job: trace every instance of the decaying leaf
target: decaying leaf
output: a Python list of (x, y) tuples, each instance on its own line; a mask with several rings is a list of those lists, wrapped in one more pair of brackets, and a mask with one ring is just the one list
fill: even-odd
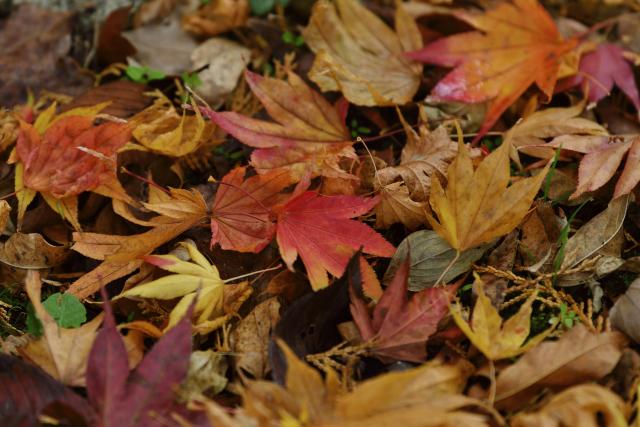
[(351, 312), (363, 339), (371, 343), (374, 354), (395, 359), (417, 362), (423, 361), (426, 356), (426, 340), (437, 331), (439, 321), (447, 314), (450, 301), (457, 290), (457, 286), (429, 288), (412, 295), (410, 300), (407, 296), (407, 288), (410, 265), (410, 260), (406, 258), (396, 272), (393, 279), (376, 305), (371, 316), (370, 316), (365, 302), (359, 294), (363, 291), (350, 287), (351, 303)]
[(17, 268), (30, 269), (40, 269), (53, 267), (61, 264), (69, 257), (69, 248), (64, 246), (58, 246), (52, 245), (45, 240), (43, 236), (37, 233), (32, 233), (26, 234), (18, 232), (10, 236), (8, 240), (0, 244), (0, 262), (10, 265)]
[(410, 291), (420, 291), (428, 287), (432, 287), (447, 269), (446, 273), (441, 279), (443, 283), (448, 283), (453, 279), (468, 270), (474, 262), (481, 258), (488, 248), (487, 244), (463, 251), (456, 259), (456, 251), (443, 239), (435, 232), (431, 230), (421, 230), (411, 234), (401, 242), (392, 258), (384, 277), (385, 283), (390, 283), (406, 256), (411, 256), (411, 267), (409, 272), (408, 287)]
[(599, 380), (611, 372), (616, 365), (628, 341), (619, 331), (596, 333), (579, 323), (555, 341), (543, 342), (523, 355), (518, 361), (501, 371), (496, 382), (496, 404), (499, 408), (513, 411), (522, 407), (541, 390), (547, 388), (555, 391), (585, 382)]
[(514, 315), (505, 321), (500, 316), (498, 312), (484, 292), (484, 285), (480, 278), (476, 275), (475, 285), (477, 290), (478, 297), (473, 309), (470, 321), (464, 320), (460, 307), (452, 307), (451, 313), (457, 325), (475, 346), (490, 360), (496, 360), (513, 357), (529, 350), (537, 345), (554, 329), (555, 325), (526, 341), (530, 333), (530, 326), (533, 300), (534, 302), (536, 294), (532, 294)]
[(318, 93), (305, 84), (303, 80), (293, 72), (288, 72), (288, 82), (272, 78), (262, 77), (247, 70), (245, 77), (254, 94), (260, 101), (274, 122), (250, 118), (234, 112), (224, 112), (220, 113), (201, 107), (202, 112), (223, 129), (237, 138), (242, 142), (258, 149), (252, 153), (251, 162), (260, 174), (273, 169), (286, 169), (299, 179), (307, 174), (354, 179), (354, 177), (341, 169), (338, 163), (341, 158), (355, 158), (355, 152), (351, 146), (350, 135), (344, 123), (345, 111), (341, 111), (338, 105), (333, 106)]
[(448, 185), (446, 191), (442, 189), (439, 180), (433, 180), (430, 201), (432, 208), (438, 217), (439, 223), (428, 214), (427, 218), (433, 227), (452, 247), (460, 252), (491, 241), (513, 230), (526, 215), (548, 171), (549, 164), (536, 176), (519, 180), (508, 187), (510, 179), (509, 152), (511, 144), (507, 138), (498, 149), (486, 157), (474, 172), (468, 148), (460, 141), (457, 157), (448, 168)]
[(433, 88), (432, 97), (437, 100), (465, 102), (469, 103), (490, 102), (484, 121), (476, 140), (489, 131), (506, 109), (513, 104), (534, 82), (547, 98), (551, 98), (559, 72), (561, 56), (577, 45), (577, 39), (563, 40), (552, 18), (537, 0), (515, 0), (511, 2), (503, 2), (482, 14), (463, 11), (457, 12), (453, 15), (479, 30), (455, 35), (439, 40), (409, 55), (412, 59), (455, 68)]
[(426, 222), (426, 218), (424, 212), (425, 206), (425, 202), (417, 202), (411, 199), (409, 190), (403, 182), (394, 182), (379, 188), (379, 203), (375, 206), (374, 211), (376, 215), (376, 227), (381, 228), (387, 228), (393, 224), (400, 223), (413, 230), (418, 228)]
[(447, 130), (443, 125), (430, 132), (424, 124), (420, 125), (418, 134), (400, 117), (407, 136), (407, 142), (402, 151), (400, 162), (399, 166), (392, 166), (379, 170), (376, 175), (384, 186), (401, 178), (408, 188), (411, 199), (420, 202), (427, 201), (430, 190), (432, 177), (440, 175), (445, 176), (449, 165), (458, 152), (458, 145), (451, 140)]
[(182, 25), (187, 31), (200, 36), (215, 36), (219, 34), (244, 25), (249, 15), (249, 4), (247, 0), (215, 0), (207, 3), (203, 3), (197, 11), (187, 14), (182, 17)]
[(338, 0), (332, 3), (326, 0), (322, 0), (315, 3), (309, 23), (303, 32), (304, 39), (316, 55), (309, 77), (324, 91), (340, 90), (350, 102), (359, 105), (375, 106), (404, 104), (410, 101), (418, 89), (421, 79), (422, 65), (404, 56), (403, 52), (420, 49), (422, 45), (421, 35), (413, 19), (400, 4), (397, 8), (395, 18), (395, 32), (388, 27), (379, 17), (355, 0)]

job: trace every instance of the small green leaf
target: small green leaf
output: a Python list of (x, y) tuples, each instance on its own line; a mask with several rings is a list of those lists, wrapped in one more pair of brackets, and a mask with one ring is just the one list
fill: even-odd
[(86, 310), (83, 304), (73, 295), (66, 293), (55, 293), (48, 297), (42, 304), (45, 308), (54, 319), (60, 327), (67, 328), (76, 328), (86, 321)]
[(289, 4), (289, 0), (249, 0), (251, 10), (254, 15), (261, 16), (266, 14), (270, 12), (275, 8), (276, 4), (279, 4), (285, 7)]
[(129, 66), (125, 69), (125, 73), (128, 78), (134, 82), (143, 83), (145, 82), (145, 69), (141, 67)]
[(202, 81), (200, 78), (198, 73), (195, 72), (190, 74), (188, 73), (182, 73), (181, 77), (183, 81), (184, 84), (192, 89), (194, 89), (202, 85)]
[(26, 328), (28, 333), (35, 337), (39, 337), (43, 334), (42, 325), (35, 313), (34, 306), (30, 303), (27, 305)]

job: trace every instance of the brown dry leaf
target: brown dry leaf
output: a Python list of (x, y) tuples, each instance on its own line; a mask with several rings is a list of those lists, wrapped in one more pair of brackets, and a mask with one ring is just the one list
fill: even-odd
[(474, 273), (476, 277), (474, 285), (478, 295), (470, 321), (464, 320), (459, 306), (451, 308), (451, 313), (457, 325), (479, 351), (492, 361), (516, 356), (529, 350), (537, 345), (553, 331), (555, 325), (528, 340), (530, 332), (530, 319), (532, 311), (532, 306), (537, 293), (532, 294), (519, 309), (518, 312), (504, 322), (498, 311), (484, 292), (484, 284), (478, 275)]
[(411, 230), (415, 230), (425, 223), (426, 218), (424, 213), (425, 203), (412, 200), (409, 194), (409, 190), (405, 184), (401, 182), (394, 182), (380, 188), (379, 193), (380, 200), (374, 209), (376, 216), (376, 228), (387, 228), (395, 223), (401, 223)]
[(395, 20), (396, 33), (390, 29), (379, 17), (355, 0), (338, 0), (332, 3), (326, 0), (315, 3), (309, 23), (303, 32), (304, 39), (316, 56), (309, 77), (324, 91), (341, 91), (348, 100), (356, 105), (377, 106), (404, 104), (412, 100), (420, 84), (422, 72), (422, 65), (403, 56), (404, 52), (422, 48), (422, 38), (414, 20), (400, 5), (397, 9)]
[(10, 236), (6, 242), (0, 244), (0, 262), (10, 265), (17, 268), (32, 269), (40, 269), (53, 267), (61, 264), (68, 258), (69, 252), (68, 247), (52, 245), (45, 240), (43, 236), (37, 233), (24, 234), (19, 232)]
[(511, 145), (510, 139), (506, 139), (499, 148), (486, 157), (474, 171), (468, 148), (460, 141), (458, 155), (448, 169), (448, 182), (447, 191), (443, 190), (439, 180), (432, 180), (430, 205), (438, 217), (439, 223), (430, 215), (426, 216), (434, 230), (460, 252), (491, 241), (512, 231), (526, 215), (549, 169), (549, 163), (537, 176), (521, 179), (509, 186), (510, 178), (509, 152)]
[(41, 303), (41, 284), (39, 272), (31, 269), (27, 274), (25, 289), (38, 317), (43, 324), (44, 336), (38, 340), (31, 342), (24, 347), (20, 349), (21, 354), (43, 369), (52, 376), (68, 386), (85, 386), (85, 378), (87, 362), (90, 350), (97, 335), (97, 330), (102, 321), (102, 314), (78, 328), (70, 329), (60, 328)]
[[(281, 344), (287, 361), (287, 373), (284, 387), (265, 381), (249, 382), (243, 396), (243, 408), (233, 417), (222, 415), (213, 401), (206, 402), (207, 414), (216, 425), (237, 426), (253, 423), (260, 425), (310, 425), (328, 427), (348, 426), (354, 427), (398, 425), (413, 427), (455, 427), (463, 425), (467, 427), (487, 427), (491, 425), (492, 418), (500, 424), (501, 419), (499, 415), (479, 401), (460, 394), (474, 368), (469, 362), (461, 359), (454, 363), (448, 364), (435, 360), (413, 369), (380, 375), (357, 385), (351, 393), (347, 393), (338, 381), (334, 371), (329, 370), (324, 381), (318, 372), (298, 359), (289, 348)], [(479, 412), (471, 412), (469, 408), (476, 408)]]
[(3, 233), (8, 224), (10, 220), (10, 214), (11, 208), (7, 201), (5, 200), (0, 200), (0, 235)]
[(582, 384), (569, 389), (555, 396), (544, 406), (538, 412), (517, 414), (511, 423), (512, 427), (562, 427), (569, 426), (592, 427), (628, 427), (627, 421), (628, 412), (627, 405), (618, 395), (601, 386), (593, 384)]
[(272, 297), (256, 306), (246, 317), (241, 320), (231, 334), (231, 340), (232, 350), (239, 355), (236, 360), (236, 368), (239, 372), (241, 376), (246, 373), (250, 374), (254, 379), (263, 379), (269, 370), (269, 365), (268, 348), (270, 340), (271, 332), (279, 319), (280, 304), (276, 298)]
[(513, 147), (516, 149), (513, 160), (520, 164), (517, 153), (521, 152), (528, 155), (545, 159), (553, 159), (556, 149), (547, 147), (540, 147), (546, 143), (545, 139), (561, 136), (608, 135), (608, 131), (602, 125), (587, 119), (578, 117), (584, 109), (585, 100), (573, 106), (565, 108), (550, 108), (535, 112), (519, 122), (509, 130), (512, 140)]
[(555, 391), (584, 382), (597, 381), (611, 372), (616, 365), (628, 341), (622, 333), (616, 331), (600, 333), (591, 332), (585, 325), (578, 324), (556, 341), (544, 342), (527, 352), (516, 362), (500, 372), (496, 384), (496, 404), (498, 408), (513, 411), (525, 406), (538, 392), (545, 388)]
[(181, 157), (196, 151), (198, 147), (211, 138), (214, 128), (211, 122), (205, 122), (198, 108), (194, 108), (195, 115), (187, 115), (184, 111), (180, 115), (176, 110), (169, 99), (160, 93), (153, 105), (135, 115), (130, 121), (136, 124), (132, 132), (135, 139), (145, 148), (153, 152), (174, 157)]
[(518, 248), (523, 260), (523, 265), (528, 267), (529, 271), (547, 273), (552, 266), (557, 249), (557, 243), (563, 225), (560, 218), (555, 215), (551, 203), (545, 202), (536, 204), (535, 210), (523, 221), (521, 228), (521, 233), (520, 244)]
[(387, 167), (378, 171), (377, 175), (381, 182), (385, 186), (401, 178), (408, 188), (411, 199), (418, 202), (423, 202), (427, 200), (430, 192), (432, 176), (440, 174), (446, 176), (448, 167), (455, 157), (458, 151), (458, 145), (451, 140), (447, 130), (443, 125), (430, 132), (424, 124), (419, 125), (419, 134), (411, 128), (400, 114), (400, 118), (407, 136), (407, 141), (402, 151), (400, 162), (398, 166)]
[(114, 202), (114, 210), (126, 219), (140, 225), (153, 227), (152, 229), (140, 234), (128, 236), (116, 236), (107, 234), (87, 233), (73, 233), (74, 245), (72, 249), (90, 258), (103, 261), (100, 265), (71, 284), (68, 292), (80, 298), (85, 298), (94, 293), (101, 287), (136, 270), (144, 262), (139, 258), (153, 252), (156, 248), (181, 234), (207, 218), (207, 206), (202, 194), (195, 190), (171, 189), (169, 195), (159, 191), (153, 203), (144, 203), (145, 208), (159, 215), (149, 220), (140, 220), (133, 215), (123, 203)]
[(629, 286), (626, 291), (615, 303), (610, 312), (609, 318), (613, 327), (617, 328), (626, 334), (637, 343), (640, 342), (640, 329), (639, 325), (640, 319), (640, 300), (638, 291), (640, 288), (640, 279), (636, 278)]
[(187, 14), (182, 17), (182, 25), (185, 30), (196, 35), (210, 37), (226, 32), (235, 28), (244, 26), (249, 16), (250, 8), (247, 0), (213, 0), (203, 4), (196, 12)]

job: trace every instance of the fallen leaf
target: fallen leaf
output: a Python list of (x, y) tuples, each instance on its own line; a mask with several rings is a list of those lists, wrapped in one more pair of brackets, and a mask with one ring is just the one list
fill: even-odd
[(556, 215), (550, 202), (543, 202), (537, 204), (534, 211), (522, 222), (520, 242), (518, 249), (522, 259), (522, 265), (531, 271), (546, 273), (550, 271), (553, 267), (553, 263), (558, 249), (558, 243), (563, 225), (562, 220)]
[(210, 139), (213, 133), (213, 126), (209, 123), (205, 123), (200, 112), (196, 107), (194, 115), (187, 115), (185, 111), (179, 115), (170, 100), (161, 94), (151, 106), (132, 117), (130, 121), (135, 124), (132, 133), (133, 137), (145, 148), (153, 152), (169, 156), (180, 157), (193, 153), (201, 145)]
[(407, 298), (407, 287), (410, 265), (410, 260), (406, 258), (396, 272), (393, 279), (376, 305), (371, 316), (361, 295), (363, 289), (350, 288), (351, 303), (350, 310), (364, 341), (371, 343), (373, 353), (383, 357), (420, 363), (426, 359), (426, 341), (437, 331), (440, 320), (448, 313), (450, 300), (455, 294), (457, 286), (429, 288), (417, 293), (412, 294), (411, 298)]
[(610, 312), (609, 318), (613, 327), (619, 329), (636, 342), (640, 342), (640, 330), (636, 327), (640, 318), (640, 305), (638, 295), (638, 290), (640, 287), (640, 280), (636, 278), (629, 286), (626, 291), (615, 303)]
[[(202, 84), (192, 89), (213, 107), (217, 107), (222, 104), (235, 88), (241, 75), (251, 59), (251, 51), (244, 46), (223, 38), (210, 38), (191, 52), (192, 69), (198, 69), (205, 68), (197, 74)], [(223, 0), (216, 3), (223, 3), (229, 0)]]
[(401, 242), (391, 260), (384, 277), (384, 283), (389, 284), (406, 257), (411, 256), (411, 263), (408, 281), (408, 289), (412, 291), (420, 291), (435, 284), (445, 270), (449, 269), (441, 279), (443, 283), (448, 283), (456, 277), (469, 270), (472, 264), (483, 256), (489, 245), (484, 245), (461, 252), (457, 259), (455, 250), (433, 230), (421, 230), (411, 234)]
[(584, 325), (578, 324), (561, 336), (559, 340), (544, 342), (527, 352), (516, 362), (500, 372), (496, 381), (496, 404), (498, 408), (513, 411), (523, 407), (544, 388), (556, 391), (585, 382), (598, 381), (613, 370), (627, 344), (627, 340), (621, 333), (616, 331), (599, 333), (592, 332)]
[(271, 333), (280, 317), (280, 304), (276, 298), (272, 297), (259, 304), (245, 317), (241, 320), (231, 334), (231, 348), (238, 356), (236, 360), (235, 366), (241, 376), (248, 374), (254, 379), (263, 379), (270, 369), (268, 361), (268, 349)]
[(152, 100), (144, 94), (147, 89), (145, 85), (126, 80), (116, 80), (93, 87), (73, 98), (72, 101), (59, 107), (60, 114), (78, 108), (90, 108), (91, 106), (107, 103), (109, 103), (100, 113), (122, 118), (127, 118), (142, 110), (148, 106)]
[(379, 17), (355, 0), (339, 0), (333, 3), (323, 0), (315, 4), (308, 25), (302, 33), (307, 44), (316, 55), (309, 76), (323, 91), (341, 91), (347, 100), (357, 105), (378, 106), (405, 104), (411, 100), (417, 91), (421, 81), (422, 65), (403, 56), (403, 52), (420, 49), (422, 45), (420, 33), (412, 17), (399, 4), (395, 17), (395, 32), (388, 27)]
[(588, 427), (604, 426), (609, 427), (627, 427), (627, 408), (624, 401), (617, 395), (604, 387), (594, 384), (583, 384), (571, 388), (551, 398), (551, 400), (536, 413), (520, 413), (514, 417), (511, 426), (516, 427), (535, 427), (539, 426), (558, 427), (577, 425)]
[(455, 249), (460, 252), (491, 241), (512, 231), (526, 215), (549, 169), (549, 164), (535, 176), (519, 180), (508, 187), (510, 177), (509, 152), (511, 144), (508, 138), (499, 148), (486, 157), (474, 172), (468, 148), (460, 141), (457, 157), (449, 167), (446, 192), (442, 189), (439, 180), (432, 181), (430, 204), (438, 217), (439, 223), (429, 214), (427, 218), (435, 231), (446, 240)]
[(17, 268), (30, 269), (39, 269), (48, 268), (60, 265), (68, 259), (69, 255), (69, 251), (68, 247), (62, 246), (54, 246), (47, 242), (42, 235), (35, 233), (26, 234), (17, 232), (11, 235), (4, 243), (0, 243), (0, 262), (10, 265)]
[(622, 161), (623, 157), (627, 154), (625, 165), (616, 185), (613, 196), (614, 199), (630, 193), (637, 185), (640, 180), (640, 137), (634, 136), (631, 140), (609, 144), (604, 144), (595, 149), (589, 151), (583, 158), (580, 163), (577, 189), (569, 198), (574, 199), (586, 192), (594, 191), (600, 188), (613, 177)]
[(182, 29), (179, 17), (175, 13), (164, 22), (146, 25), (129, 31), (123, 32), (122, 36), (131, 43), (136, 50), (134, 57), (137, 62), (151, 69), (160, 71), (168, 75), (179, 75), (183, 72), (190, 71), (191, 63), (190, 57), (191, 53), (198, 45), (195, 40)]
[(11, 208), (7, 201), (5, 200), (0, 200), (0, 234), (2, 234), (5, 230), (10, 221), (10, 214)]
[(142, 297), (168, 300), (181, 298), (169, 315), (169, 321), (165, 330), (171, 329), (182, 319), (189, 308), (196, 301), (192, 311), (195, 316), (194, 325), (198, 325), (214, 319), (223, 316), (223, 289), (225, 281), (221, 279), (217, 268), (209, 263), (205, 256), (200, 253), (192, 241), (183, 241), (178, 244), (187, 250), (191, 262), (183, 261), (175, 255), (148, 255), (143, 257), (144, 261), (175, 274), (169, 275), (134, 287), (121, 293), (118, 298)]
[(239, 27), (244, 26), (249, 16), (249, 4), (247, 0), (215, 0), (207, 3), (203, 3), (197, 11), (186, 14), (182, 17), (182, 25), (185, 30), (196, 35), (209, 37), (217, 35)]
[[(508, 131), (510, 135), (513, 147), (519, 152), (544, 159), (552, 159), (558, 148), (543, 147), (546, 139), (571, 135), (578, 137), (585, 135), (608, 135), (607, 130), (601, 125), (595, 122), (579, 116), (584, 109), (585, 103), (581, 102), (573, 106), (564, 108), (549, 108), (535, 112), (521, 120)], [(519, 162), (519, 157), (513, 159)]]
[(337, 105), (333, 106), (318, 93), (305, 84), (302, 79), (293, 72), (289, 72), (287, 82), (272, 78), (265, 77), (246, 71), (245, 78), (251, 89), (275, 122), (253, 119), (234, 112), (224, 112), (220, 113), (201, 107), (201, 111), (219, 126), (245, 144), (259, 149), (252, 152), (251, 163), (260, 174), (272, 169), (288, 169), (298, 180), (307, 174), (354, 179), (354, 177), (341, 169), (338, 163), (341, 158), (355, 158), (349, 132), (344, 123), (344, 113)]
[(577, 231), (566, 243), (564, 247), (564, 255), (561, 266), (561, 270), (573, 267), (596, 253), (615, 237), (623, 225), (624, 220), (626, 216), (629, 199), (628, 195), (611, 201), (606, 209), (592, 218)]
[(196, 351), (192, 352), (189, 361), (189, 367), (187, 377), (181, 385), (179, 393), (181, 399), (185, 401), (189, 401), (206, 393), (210, 393), (217, 394), (224, 390), (228, 383), (228, 380), (225, 375), (227, 368), (227, 362), (224, 354), (218, 353), (212, 350)]
[(115, 426), (159, 426), (166, 425), (163, 421), (163, 417), (168, 417), (173, 410), (177, 409), (174, 388), (187, 377), (191, 348), (191, 335), (190, 312), (179, 323), (160, 339), (146, 355), (135, 371), (130, 374), (127, 353), (123, 340), (117, 329), (108, 301), (105, 305), (105, 322), (91, 350), (87, 371), (87, 392), (91, 403), (99, 414), (100, 424), (106, 427)]
[(76, 425), (80, 426), (94, 423), (96, 418), (91, 408), (85, 400), (77, 394), (34, 365), (0, 352), (0, 388), (3, 392), (0, 396), (0, 419), (8, 426), (31, 426), (40, 425), (40, 416), (44, 413), (50, 415), (63, 425)]
[(535, 292), (530, 296), (514, 315), (505, 321), (500, 316), (498, 312), (484, 292), (484, 284), (477, 274), (475, 284), (478, 295), (470, 321), (464, 320), (460, 307), (456, 306), (451, 308), (451, 313), (456, 323), (475, 347), (479, 350), (489, 359), (493, 361), (513, 357), (525, 352), (536, 346), (553, 331), (555, 325), (529, 339), (532, 305), (536, 296)]
[(459, 146), (449, 138), (448, 131), (445, 127), (441, 126), (430, 132), (425, 125), (419, 125), (419, 135), (400, 117), (407, 136), (407, 141), (402, 151), (399, 165), (378, 170), (377, 175), (383, 186), (391, 183), (401, 178), (409, 190), (409, 197), (413, 200), (420, 202), (427, 201), (430, 192), (432, 176), (440, 174), (446, 176), (447, 168), (456, 156)]
[(425, 206), (425, 202), (417, 202), (411, 199), (409, 190), (403, 182), (394, 182), (382, 187), (378, 187), (380, 200), (374, 209), (376, 217), (376, 228), (387, 228), (396, 223), (401, 223), (409, 229), (414, 230), (418, 228), (425, 223), (426, 218), (424, 212)]
[(44, 335), (41, 339), (31, 342), (25, 347), (20, 350), (22, 355), (40, 367), (49, 374), (64, 384), (72, 386), (84, 386), (87, 363), (90, 350), (97, 336), (96, 332), (102, 320), (102, 316), (97, 316), (91, 321), (78, 328), (68, 329), (59, 327), (57, 323), (42, 304), (40, 295), (41, 285), (39, 274), (36, 270), (29, 270), (26, 281), (26, 291), (38, 317), (42, 323)]
[[(27, 99), (29, 89), (36, 93), (45, 89), (54, 90), (73, 95), (92, 85), (92, 79), (82, 74), (79, 68), (68, 55), (72, 47), (73, 14), (39, 7), (33, 4), (22, 4), (4, 21), (0, 34), (0, 80), (2, 84), (0, 91), (0, 98), (5, 106), (13, 106)], [(28, 33), (23, 30), (29, 28)]]
[(635, 80), (632, 67), (625, 58), (623, 49), (618, 45), (611, 43), (600, 43), (595, 50), (588, 52), (581, 56), (579, 68), (579, 73), (561, 84), (565, 87), (571, 87), (577, 85), (581, 85), (583, 92), (587, 95), (590, 102), (597, 102), (608, 96), (615, 85), (622, 90), (637, 110), (640, 110), (640, 96)]
[(271, 211), (275, 204), (283, 201), (284, 196), (280, 194), (282, 190), (294, 182), (287, 171), (271, 171), (261, 175), (255, 175), (243, 181), (246, 171), (246, 167), (238, 167), (227, 174), (220, 183), (211, 209), (211, 229), (212, 233), (211, 244), (219, 243), (222, 249), (243, 252), (259, 252), (267, 246), (275, 234), (275, 224), (271, 217)]
[(482, 14), (458, 11), (453, 15), (479, 30), (455, 35), (437, 41), (420, 50), (407, 54), (411, 59), (455, 68), (434, 87), (431, 95), (435, 100), (474, 103), (489, 101), (489, 105), (484, 121), (476, 138), (478, 140), (491, 129), (504, 111), (512, 104), (535, 82), (547, 99), (551, 97), (559, 74), (561, 57), (577, 45), (577, 39), (563, 40), (552, 18), (536, 0), (515, 0), (511, 2), (503, 2)]
[(278, 210), (276, 237), (282, 258), (291, 271), (298, 254), (306, 268), (311, 285), (315, 290), (325, 287), (329, 284), (327, 272), (335, 276), (342, 275), (352, 255), (360, 248), (366, 253), (384, 257), (391, 257), (396, 249), (380, 235), (366, 225), (349, 218), (365, 214), (379, 202), (377, 198), (365, 198), (354, 196), (325, 196), (313, 191), (297, 191), (300, 194), (295, 195)]
[(68, 291), (79, 298), (86, 298), (110, 282), (131, 273), (140, 267), (143, 262), (140, 258), (153, 252), (156, 248), (174, 238), (207, 218), (207, 205), (201, 193), (196, 190), (171, 189), (169, 194), (161, 193), (161, 198), (151, 203), (143, 204), (147, 209), (158, 214), (150, 220), (146, 221), (139, 220), (122, 206), (115, 211), (130, 221), (154, 228), (143, 233), (129, 236), (117, 236), (108, 234), (88, 233), (74, 233), (74, 245), (72, 249), (88, 257), (102, 261), (100, 265), (71, 284)]

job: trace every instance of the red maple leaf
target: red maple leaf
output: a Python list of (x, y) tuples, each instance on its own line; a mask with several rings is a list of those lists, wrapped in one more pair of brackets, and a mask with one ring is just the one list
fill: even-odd
[(247, 167), (238, 167), (227, 174), (222, 180), (218, 188), (212, 208), (211, 227), (212, 234), (211, 245), (219, 243), (222, 249), (243, 252), (259, 252), (272, 240), (275, 233), (275, 224), (272, 218), (271, 209), (277, 203), (281, 202), (284, 196), (280, 193), (284, 188), (292, 184), (291, 176), (286, 170), (272, 171), (262, 175), (255, 175), (243, 181)]
[(391, 257), (396, 249), (379, 234), (365, 224), (351, 219), (370, 211), (378, 202), (378, 197), (366, 198), (354, 196), (326, 196), (313, 191), (305, 191), (307, 186), (301, 183), (292, 196), (283, 206), (277, 209), (277, 217), (276, 236), (282, 258), (291, 270), (298, 254), (306, 268), (313, 289), (319, 289), (329, 285), (327, 271), (335, 276), (341, 276), (354, 252), (361, 247), (363, 252), (384, 257)]
[(94, 127), (92, 118), (81, 116), (68, 116), (55, 121), (41, 136), (31, 124), (21, 122), (16, 148), (17, 155), (24, 164), (24, 185), (34, 190), (51, 194), (57, 198), (62, 198), (78, 195), (83, 192), (92, 190), (101, 185), (117, 179), (115, 157), (117, 150), (126, 144), (130, 137), (130, 127), (126, 124), (108, 122)]
[(375, 307), (371, 317), (363, 299), (358, 294), (362, 292), (350, 287), (351, 303), (351, 313), (363, 339), (373, 344), (373, 352), (380, 356), (415, 362), (425, 361), (426, 353), (426, 340), (436, 332), (440, 321), (449, 311), (449, 304), (457, 289), (455, 285), (446, 287), (428, 288), (414, 294), (410, 300), (407, 296), (407, 286), (410, 267), (409, 257), (398, 270), (392, 281)]

